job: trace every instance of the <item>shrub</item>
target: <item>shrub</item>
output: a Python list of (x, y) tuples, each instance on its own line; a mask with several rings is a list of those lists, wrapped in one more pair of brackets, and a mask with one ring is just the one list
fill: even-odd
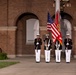
[(7, 54), (5, 53), (0, 53), (0, 60), (8, 59), (7, 58)]

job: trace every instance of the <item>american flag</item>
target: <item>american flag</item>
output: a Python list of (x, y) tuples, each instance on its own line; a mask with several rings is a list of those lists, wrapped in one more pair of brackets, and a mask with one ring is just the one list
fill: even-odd
[(62, 39), (61, 34), (58, 28), (57, 27), (58, 24), (57, 24), (54, 22), (53, 21), (49, 13), (48, 13), (47, 26), (47, 30), (51, 32), (52, 34), (52, 38), (54, 43), (57, 39), (60, 43), (61, 45), (62, 43)]

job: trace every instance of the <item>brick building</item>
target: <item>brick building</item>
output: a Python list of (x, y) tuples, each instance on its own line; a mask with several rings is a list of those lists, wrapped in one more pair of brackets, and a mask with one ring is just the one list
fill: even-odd
[[(54, 17), (55, 9), (55, 7), (53, 7), (53, 0), (0, 0), (0, 47), (2, 50), (2, 52), (4, 52), (8, 54), (8, 57), (12, 57), (11, 58), (16, 56), (29, 55), (34, 54), (34, 47), (33, 42), (34, 38), (34, 34), (35, 28), (34, 30), (34, 25), (38, 24), (39, 26), (39, 32), (42, 39), (44, 38), (44, 36), (47, 32), (46, 28), (47, 22), (47, 14), (49, 10), (49, 14), (50, 13), (52, 17)], [(76, 35), (76, 9), (75, 5), (76, 7), (76, 2), (73, 1), (75, 0), (70, 0), (71, 6), (72, 7), (69, 7), (65, 8), (63, 12), (61, 12), (61, 13), (63, 17), (64, 21), (67, 21), (67, 26), (69, 22), (70, 24), (70, 29), (71, 37), (73, 41), (73, 45), (72, 54), (73, 54), (75, 58), (76, 56), (76, 37), (75, 39)], [(42, 49), (41, 51), (43, 56), (44, 52), (43, 47), (42, 45)], [(65, 31), (65, 27), (62, 27), (63, 32)], [(66, 25), (66, 22), (65, 23)]]

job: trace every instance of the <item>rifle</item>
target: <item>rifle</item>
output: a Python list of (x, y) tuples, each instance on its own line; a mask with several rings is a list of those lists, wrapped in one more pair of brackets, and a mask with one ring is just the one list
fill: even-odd
[[(59, 50), (60, 44), (58, 44), (57, 40), (56, 42), (56, 49)], [(57, 55), (58, 61), (59, 59), (59, 55)]]
[(68, 48), (66, 47), (67, 52), (68, 52)]
[(47, 45), (47, 41), (45, 41), (46, 50), (48, 50), (50, 45), (49, 46), (50, 42), (50, 38)]
[(38, 51), (38, 44), (36, 47), (37, 53)]
[(36, 43), (37, 46), (36, 47), (38, 53), (38, 47), (39, 43), (37, 39), (37, 45)]
[(59, 45), (57, 41), (56, 43), (56, 49), (59, 50), (60, 44)]
[(66, 49), (68, 53), (68, 47), (69, 43), (68, 42), (68, 38), (67, 41), (67, 43), (66, 44), (67, 46)]

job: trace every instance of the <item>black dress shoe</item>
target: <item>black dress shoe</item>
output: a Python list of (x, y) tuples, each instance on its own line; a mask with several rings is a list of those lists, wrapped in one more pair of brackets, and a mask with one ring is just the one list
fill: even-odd
[(45, 62), (48, 63), (50, 62)]
[(37, 62), (35, 63), (41, 63), (39, 62), (35, 61)]
[(65, 63), (69, 63), (71, 62), (67, 62)]
[(55, 63), (59, 63), (61, 62), (57, 62)]

